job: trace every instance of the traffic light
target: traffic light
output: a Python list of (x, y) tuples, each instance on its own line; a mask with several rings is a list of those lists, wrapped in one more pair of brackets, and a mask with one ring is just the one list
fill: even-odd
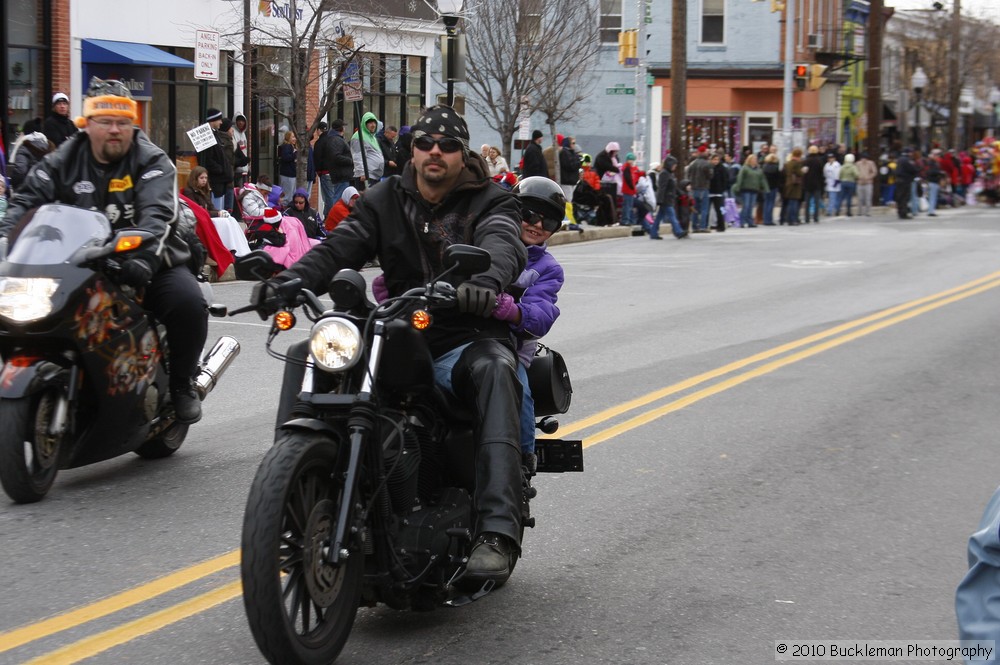
[(807, 88), (809, 68), (808, 65), (802, 64), (797, 64), (794, 68), (794, 74), (795, 78), (796, 90), (803, 91)]
[(812, 90), (817, 90), (821, 88), (827, 80), (825, 76), (823, 76), (828, 67), (826, 65), (818, 64), (812, 64), (809, 68), (809, 78), (808, 87)]
[(634, 66), (638, 64), (637, 51), (637, 30), (627, 30), (619, 33), (619, 54), (618, 58), (619, 64), (627, 66)]

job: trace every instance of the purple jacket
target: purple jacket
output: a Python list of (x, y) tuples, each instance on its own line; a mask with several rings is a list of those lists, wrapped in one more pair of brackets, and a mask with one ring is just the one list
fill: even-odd
[(519, 339), (518, 352), (521, 363), (527, 367), (534, 355), (537, 344), (536, 340), (548, 333), (560, 313), (556, 304), (558, 293), (564, 281), (564, 271), (554, 256), (548, 253), (545, 245), (527, 247), (528, 260), (525, 269), (512, 286), (511, 291), (524, 290), (518, 303), (522, 314), (520, 325), (512, 325), (512, 329)]

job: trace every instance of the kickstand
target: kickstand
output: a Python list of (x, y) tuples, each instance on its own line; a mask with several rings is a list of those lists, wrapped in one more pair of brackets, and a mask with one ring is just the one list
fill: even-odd
[(451, 607), (459, 607), (470, 604), (486, 595), (494, 588), (495, 584), (494, 580), (487, 580), (480, 589), (470, 595), (462, 595), (448, 600), (444, 604)]

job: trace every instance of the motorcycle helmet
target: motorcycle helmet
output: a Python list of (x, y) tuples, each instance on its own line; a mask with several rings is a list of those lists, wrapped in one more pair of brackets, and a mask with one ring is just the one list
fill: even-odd
[(520, 180), (512, 191), (521, 203), (522, 218), (530, 223), (541, 221), (543, 227), (546, 231), (553, 232), (560, 230), (566, 212), (566, 201), (565, 196), (560, 186), (548, 178), (540, 176), (533, 176)]

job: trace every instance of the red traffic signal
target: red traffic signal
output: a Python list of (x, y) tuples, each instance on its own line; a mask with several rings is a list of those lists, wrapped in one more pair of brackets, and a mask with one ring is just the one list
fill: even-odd
[(796, 88), (797, 90), (801, 91), (806, 89), (808, 81), (808, 65), (804, 64), (797, 64), (794, 68), (794, 72)]

